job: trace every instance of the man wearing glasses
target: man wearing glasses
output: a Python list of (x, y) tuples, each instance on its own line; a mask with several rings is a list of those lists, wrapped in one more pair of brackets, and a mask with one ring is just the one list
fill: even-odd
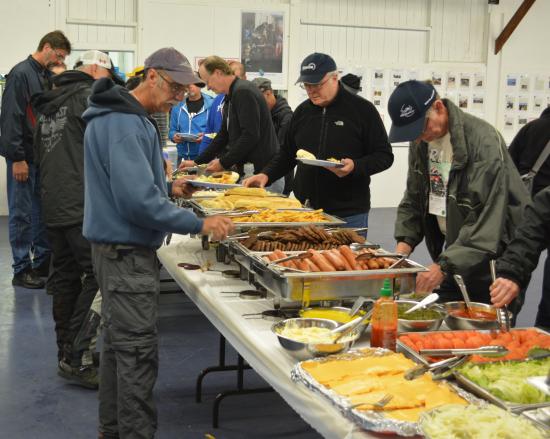
[[(432, 84), (418, 81), (408, 81), (399, 85), (388, 99), (388, 111), (393, 123), (388, 137), (392, 143), (409, 141), (409, 165), (406, 190), (398, 209), (395, 227), (396, 251), (409, 255), (424, 238), (434, 263), (428, 267), (430, 271), (416, 275), (416, 293), (428, 293), (437, 288), (443, 301), (463, 300), (452, 276), (456, 274), (463, 276), (472, 301), (490, 303), (489, 288), (491, 282), (489, 261), (500, 255), (511, 240), (515, 229), (519, 225), (524, 207), (529, 202), (529, 196), (507, 151), (505, 143), (498, 131), (486, 122), (461, 110), (448, 99), (440, 99)], [(513, 311), (517, 314), (521, 305), (517, 303)]]
[[(186, 58), (174, 48), (162, 48), (146, 58), (141, 83), (131, 91), (116, 85), (108, 78), (100, 79), (93, 85), (90, 106), (82, 117), (87, 123), (84, 140), (85, 158), (85, 179), (84, 236), (91, 242), (93, 263), (102, 295), (103, 343), (100, 366), (99, 402), (100, 438), (154, 438), (157, 422), (153, 391), (158, 371), (157, 313), (159, 289), (159, 267), (155, 252), (168, 232), (212, 235), (213, 240), (224, 239), (233, 228), (231, 219), (223, 217), (197, 218), (193, 213), (178, 207), (169, 200), (158, 128), (151, 114), (168, 111), (183, 98), (189, 84), (199, 82)], [(171, 184), (172, 196), (188, 195), (191, 191), (182, 179)]]
[(5, 88), (2, 98), (0, 118), (0, 154), (5, 157), (7, 166), (7, 187), (9, 218), (9, 234), (12, 251), (14, 275), (12, 281), (13, 286), (35, 289), (44, 287), (44, 281), (39, 277), (48, 275), (50, 251), (44, 225), (41, 220), (40, 194), (38, 169), (33, 159), (33, 134), (36, 122), (36, 116), (31, 104), (31, 97), (49, 87), (49, 80), (52, 75), (49, 68), (63, 63), (66, 57), (71, 51), (71, 43), (61, 31), (54, 31), (47, 34), (40, 40), (37, 50), (25, 60), (14, 66), (7, 76)]
[(337, 215), (345, 219), (349, 227), (367, 227), (370, 204), (370, 176), (388, 169), (393, 162), (393, 156), (381, 118), (374, 106), (366, 100), (347, 91), (340, 85), (335, 61), (328, 54), (314, 53), (305, 58), (301, 65), (301, 74), (297, 81), (306, 90), (309, 99), (298, 106), (292, 117), (285, 141), (276, 157), (258, 174), (244, 181), (246, 186), (264, 186), (288, 173), (297, 164), (296, 155), (298, 149), (306, 149), (318, 159), (336, 158), (343, 167), (319, 167), (298, 163), (294, 184), (294, 194), (303, 204), (308, 200), (312, 208), (321, 208), (330, 214)]

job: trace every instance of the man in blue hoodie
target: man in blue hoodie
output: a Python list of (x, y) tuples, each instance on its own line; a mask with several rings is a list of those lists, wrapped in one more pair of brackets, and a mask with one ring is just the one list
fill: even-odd
[(214, 98), (200, 91), (205, 85), (203, 81), (198, 83), (189, 85), (189, 89), (186, 99), (172, 109), (170, 117), (170, 121), (169, 138), (177, 145), (178, 155), (177, 161), (178, 165), (183, 160), (194, 160), (199, 154), (199, 147), (204, 136), (211, 105)]
[[(84, 236), (91, 242), (94, 267), (102, 294), (103, 342), (100, 369), (99, 406), (100, 438), (153, 438), (156, 430), (157, 418), (152, 395), (158, 369), (157, 317), (159, 286), (159, 266), (155, 253), (167, 232), (209, 234), (215, 239), (223, 239), (233, 228), (231, 219), (213, 216), (202, 221), (189, 211), (179, 208), (169, 200), (158, 129), (150, 114), (157, 112), (166, 112), (183, 98), (187, 85), (199, 81), (186, 58), (173, 48), (164, 48), (155, 52), (145, 60), (145, 69), (141, 84), (130, 92), (104, 77), (93, 85), (89, 109), (82, 115), (87, 124), (85, 135), (85, 185)], [(172, 196), (188, 195), (190, 190), (181, 179), (171, 186)]]

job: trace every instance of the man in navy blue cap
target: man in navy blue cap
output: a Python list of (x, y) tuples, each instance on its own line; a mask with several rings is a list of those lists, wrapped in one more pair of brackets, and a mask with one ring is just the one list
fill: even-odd
[[(346, 90), (339, 81), (337, 67), (333, 58), (324, 53), (313, 53), (303, 60), (297, 82), (307, 93), (309, 99), (300, 104), (293, 115), (285, 141), (276, 157), (257, 175), (244, 181), (247, 186), (264, 186), (286, 174), (298, 164), (294, 185), (294, 194), (303, 204), (308, 200), (313, 208), (323, 208), (327, 212), (344, 218), (349, 227), (367, 227), (370, 204), (370, 176), (383, 171), (393, 164), (393, 156), (380, 115), (370, 102)], [(297, 162), (296, 158), (298, 149), (307, 151), (318, 159), (337, 159), (339, 166), (329, 167), (313, 166)]]
[(529, 198), (518, 173), (507, 151), (505, 143), (498, 131), (486, 122), (462, 111), (448, 99), (441, 99), (432, 85), (425, 82), (408, 81), (399, 85), (389, 98), (388, 109), (392, 122), (389, 136), (390, 142), (410, 141), (409, 166), (406, 191), (399, 206), (395, 228), (397, 251), (408, 255), (425, 237), (427, 247), (434, 261), (427, 272), (417, 275), (416, 292), (427, 293), (437, 288), (444, 301), (463, 299), (452, 278), (455, 273), (463, 276), (470, 292), (472, 301), (490, 303), (489, 287), (491, 283), (489, 261), (501, 254), (511, 239), (515, 226), (519, 224), (523, 210)]

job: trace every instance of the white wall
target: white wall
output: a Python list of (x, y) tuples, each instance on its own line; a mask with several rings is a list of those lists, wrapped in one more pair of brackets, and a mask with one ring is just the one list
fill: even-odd
[[(303, 92), (293, 84), (302, 58), (313, 51), (324, 51), (331, 54), (342, 68), (368, 73), (374, 68), (415, 68), (425, 76), (433, 69), (444, 71), (448, 69), (484, 72), (486, 79), (484, 118), (495, 125), (510, 140), (514, 132), (504, 130), (505, 79), (507, 73), (550, 74), (550, 60), (546, 42), (550, 40), (550, 26), (546, 23), (550, 13), (550, 1), (537, 1), (498, 56), (493, 55), (494, 40), (520, 4), (522, 0), (501, 0), (499, 6), (487, 6), (487, 0), (242, 0), (235, 1), (190, 0), (28, 0), (24, 2), (0, 2), (0, 39), (5, 42), (0, 60), (0, 73), (6, 73), (11, 66), (33, 51), (40, 37), (49, 30), (57, 28), (67, 31), (75, 49), (99, 48), (136, 51), (136, 64), (141, 64), (149, 52), (166, 45), (175, 46), (190, 58), (216, 53), (228, 57), (239, 57), (239, 9), (282, 10), (288, 14), (289, 32), (287, 43), (287, 75), (289, 103), (294, 107), (305, 98)], [(394, 147), (395, 163), (391, 169), (372, 178), (373, 207), (396, 206), (404, 191), (408, 149), (404, 147)], [(5, 164), (0, 160), (0, 214), (6, 214), (5, 189)], [(369, 83), (362, 95), (371, 100)]]

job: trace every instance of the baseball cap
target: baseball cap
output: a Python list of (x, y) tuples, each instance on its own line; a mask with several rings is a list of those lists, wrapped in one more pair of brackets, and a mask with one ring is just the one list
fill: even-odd
[(74, 67), (75, 69), (81, 66), (86, 65), (97, 65), (106, 69), (111, 73), (111, 76), (114, 82), (119, 85), (124, 85), (124, 81), (115, 73), (114, 66), (108, 54), (105, 53), (98, 50), (89, 50), (84, 52), (80, 55), (75, 63)]
[(268, 90), (272, 90), (271, 80), (267, 78), (263, 77), (258, 77), (251, 81), (254, 85), (255, 85), (263, 92)]
[(187, 58), (173, 47), (165, 47), (154, 52), (145, 60), (144, 67), (145, 69), (152, 68), (165, 70), (176, 83), (183, 85), (204, 83), (194, 72)]
[(309, 55), (302, 61), (300, 69), (300, 75), (296, 82), (296, 83), (303, 82), (312, 84), (316, 84), (322, 81), (323, 78), (326, 74), (337, 70), (336, 64), (333, 58), (326, 54), (316, 52)]
[(198, 73), (198, 72), (194, 71), (195, 75), (201, 80), (198, 81), (200, 82), (196, 82), (193, 84), (200, 88), (204, 88), (206, 85), (206, 83), (200, 79), (200, 77)]
[(425, 115), (435, 100), (437, 94), (435, 88), (430, 84), (415, 80), (411, 80), (399, 84), (389, 98), (388, 103), (388, 112), (392, 121), (392, 125), (389, 134), (389, 142), (395, 142), (412, 141), (420, 137), (424, 129), (425, 119)]

